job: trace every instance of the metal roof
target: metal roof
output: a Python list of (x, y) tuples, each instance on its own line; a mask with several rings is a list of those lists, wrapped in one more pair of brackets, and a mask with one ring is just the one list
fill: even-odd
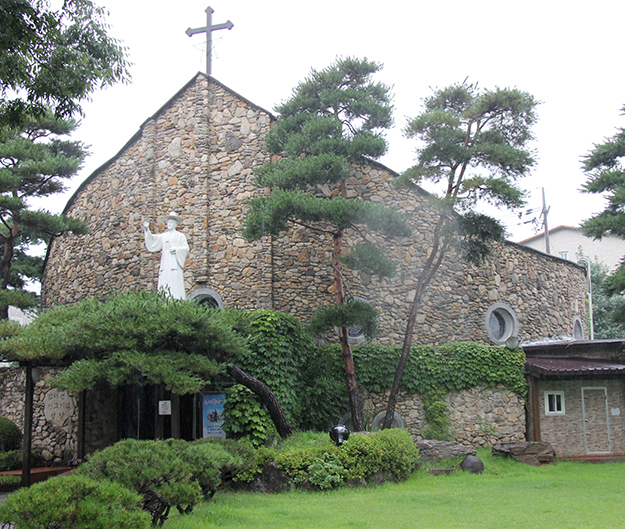
[(549, 376), (555, 376), (588, 375), (625, 373), (625, 364), (603, 360), (567, 358), (544, 358), (528, 357), (526, 360), (526, 366), (531, 373)]

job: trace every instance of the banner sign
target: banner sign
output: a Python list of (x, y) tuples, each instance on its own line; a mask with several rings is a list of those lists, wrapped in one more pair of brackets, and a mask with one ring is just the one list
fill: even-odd
[(223, 415), (224, 404), (225, 398), (225, 394), (214, 394), (210, 395), (203, 395), (202, 416), (203, 414), (203, 438), (216, 437), (225, 439), (226, 435), (222, 428), (224, 422)]

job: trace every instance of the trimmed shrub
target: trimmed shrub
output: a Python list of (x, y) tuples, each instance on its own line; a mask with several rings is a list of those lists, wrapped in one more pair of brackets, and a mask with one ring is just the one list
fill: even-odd
[(108, 479), (136, 492), (143, 496), (142, 507), (151, 513), (153, 524), (163, 523), (168, 516), (173, 505), (182, 513), (191, 512), (193, 508), (201, 499), (201, 489), (199, 483), (193, 479), (194, 471), (190, 464), (167, 441), (142, 441), (127, 439), (94, 454), (77, 471), (95, 479)]
[(0, 417), (0, 452), (3, 452), (21, 449), (22, 434), (17, 425), (10, 420), (4, 417)]
[(150, 516), (140, 509), (141, 496), (115, 483), (105, 480), (97, 481), (80, 474), (50, 479), (9, 495), (0, 509), (0, 520), (6, 523), (11, 522), (21, 529), (57, 529), (61, 528), (82, 529), (144, 529), (150, 528)]
[(216, 491), (222, 480), (222, 475), (230, 472), (236, 465), (235, 458), (220, 444), (208, 442), (197, 442), (191, 443), (184, 441), (171, 439), (166, 441), (192, 470), (193, 474), (192, 479), (198, 483), (205, 499), (210, 499)]
[(334, 488), (346, 480), (370, 478), (377, 474), (383, 474), (386, 479), (404, 480), (415, 470), (418, 458), (418, 450), (415, 446), (409, 433), (401, 429), (391, 429), (364, 435), (354, 435), (340, 447), (335, 447), (327, 434), (308, 433), (295, 435), (281, 446), (275, 461), (278, 468), (286, 474), (296, 483), (309, 483), (321, 489)]
[(405, 480), (415, 469), (417, 464), (418, 452), (410, 435), (406, 430), (398, 429), (389, 429), (367, 435), (354, 435), (342, 445), (338, 453), (341, 461), (347, 471), (347, 479), (366, 479), (378, 473), (388, 474), (396, 480)]

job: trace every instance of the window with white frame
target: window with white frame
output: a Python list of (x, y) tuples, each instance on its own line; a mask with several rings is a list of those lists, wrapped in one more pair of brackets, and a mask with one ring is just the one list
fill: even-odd
[(569, 259), (569, 252), (567, 251), (561, 251), (563, 252), (559, 252), (559, 257), (563, 259)]
[(565, 415), (565, 404), (564, 391), (544, 391), (545, 411), (545, 415), (551, 416), (558, 415)]

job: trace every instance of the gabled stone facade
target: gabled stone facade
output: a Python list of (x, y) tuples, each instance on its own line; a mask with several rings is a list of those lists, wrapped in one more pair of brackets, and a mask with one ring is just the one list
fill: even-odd
[[(184, 274), (188, 295), (209, 289), (218, 295), (226, 306), (248, 309), (274, 308), (306, 320), (315, 309), (332, 302), (331, 240), (298, 227), (278, 237), (267, 237), (255, 242), (245, 242), (240, 233), (248, 199), (265, 191), (255, 187), (253, 169), (269, 161), (261, 140), (271, 125), (271, 115), (204, 74), (198, 74), (149, 120), (114, 158), (89, 177), (71, 198), (64, 212), (88, 222), (90, 233), (82, 236), (68, 235), (56, 238), (50, 246), (43, 284), (43, 307), (76, 302), (89, 296), (101, 297), (112, 292), (155, 289), (159, 257), (144, 250), (141, 222), (174, 210), (184, 219), (179, 228), (188, 238), (191, 249)], [(572, 337), (575, 321), (585, 330), (586, 318), (584, 270), (577, 265), (510, 243), (495, 246), (492, 256), (480, 267), (470, 267), (450, 253), (427, 293), (414, 337), (417, 344), (439, 344), (460, 339), (491, 343), (486, 324), (489, 308), (500, 302), (515, 316), (516, 334), (523, 343), (549, 337)], [(400, 344), (418, 273), (431, 240), (434, 214), (428, 203), (428, 194), (418, 188), (407, 191), (392, 187), (393, 171), (373, 162), (354, 168), (354, 176), (348, 181), (348, 196), (383, 203), (406, 213), (414, 230), (412, 238), (380, 242), (398, 263), (398, 274), (393, 280), (381, 280), (345, 270), (348, 294), (373, 302), (380, 310), (380, 343)], [(346, 247), (355, 244), (361, 235), (350, 232), (346, 238)], [(337, 191), (323, 186), (318, 192), (330, 196)]]

